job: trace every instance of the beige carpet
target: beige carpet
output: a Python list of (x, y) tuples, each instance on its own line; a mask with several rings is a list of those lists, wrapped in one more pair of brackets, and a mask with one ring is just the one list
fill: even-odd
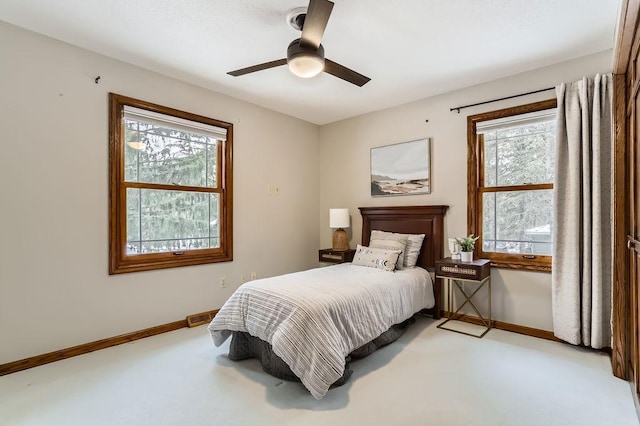
[(461, 425), (595, 425), (638, 425), (629, 384), (612, 376), (608, 357), (600, 353), (493, 329), (482, 340), (439, 329), (431, 318), (421, 318), (400, 340), (353, 364), (355, 372), (348, 384), (330, 391), (323, 400), (317, 401), (298, 383), (283, 382), (264, 373), (255, 361), (232, 362), (226, 358), (228, 344), (215, 349), (205, 327), (184, 329), (6, 376), (0, 378), (0, 425), (137, 425)]

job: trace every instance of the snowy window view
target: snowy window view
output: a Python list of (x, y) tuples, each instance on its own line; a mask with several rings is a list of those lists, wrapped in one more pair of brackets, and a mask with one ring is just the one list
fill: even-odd
[(158, 113), (149, 118), (135, 112), (129, 113), (125, 109), (124, 122), (124, 182), (126, 189), (126, 250), (128, 255), (179, 251), (220, 247), (220, 192), (218, 188), (220, 156), (220, 142), (211, 131), (200, 131), (196, 122), (191, 130), (188, 122), (172, 123), (169, 116), (165, 124)]
[(482, 226), (482, 251), (489, 252), (543, 255), (551, 255), (553, 244), (552, 236), (553, 218), (553, 190), (552, 184), (554, 179), (556, 130), (555, 109), (495, 120), (485, 121), (478, 125), (478, 133), (483, 135), (482, 149), (483, 159), (481, 166), (483, 181), (481, 188)]

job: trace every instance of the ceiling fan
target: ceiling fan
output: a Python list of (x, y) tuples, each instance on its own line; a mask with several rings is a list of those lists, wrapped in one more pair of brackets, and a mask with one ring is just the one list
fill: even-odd
[(306, 13), (297, 14), (290, 18), (290, 22), (294, 28), (302, 30), (301, 37), (291, 42), (288, 47), (286, 58), (268, 62), (226, 73), (235, 77), (287, 64), (292, 73), (303, 78), (311, 78), (323, 71), (360, 87), (371, 80), (367, 77), (324, 57), (324, 48), (321, 43), (322, 38), (332, 10), (334, 3), (327, 0), (310, 0)]

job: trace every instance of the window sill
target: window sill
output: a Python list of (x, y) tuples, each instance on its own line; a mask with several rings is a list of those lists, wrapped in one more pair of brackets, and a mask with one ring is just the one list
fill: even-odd
[(181, 256), (178, 258), (160, 255), (149, 255), (127, 256), (125, 258), (115, 259), (115, 263), (110, 264), (109, 275), (136, 272), (165, 269), (179, 267), (199, 265), (232, 261), (233, 257), (230, 251), (227, 253), (222, 252), (213, 255), (204, 253), (197, 253), (197, 251), (186, 252), (184, 257)]
[(491, 259), (491, 267), (506, 269), (511, 269), (527, 271), (531, 271), (551, 273), (552, 271), (551, 265), (543, 264), (524, 263), (515, 261), (496, 260)]

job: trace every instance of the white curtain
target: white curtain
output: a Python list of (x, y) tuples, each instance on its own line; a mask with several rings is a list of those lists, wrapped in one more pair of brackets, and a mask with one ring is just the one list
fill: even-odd
[(554, 335), (572, 344), (580, 344), (595, 348), (610, 347), (611, 336), (612, 242), (612, 102), (612, 75), (598, 75), (593, 78), (588, 78), (556, 87), (558, 115), (555, 182), (554, 187), (554, 247), (552, 265), (552, 290)]

